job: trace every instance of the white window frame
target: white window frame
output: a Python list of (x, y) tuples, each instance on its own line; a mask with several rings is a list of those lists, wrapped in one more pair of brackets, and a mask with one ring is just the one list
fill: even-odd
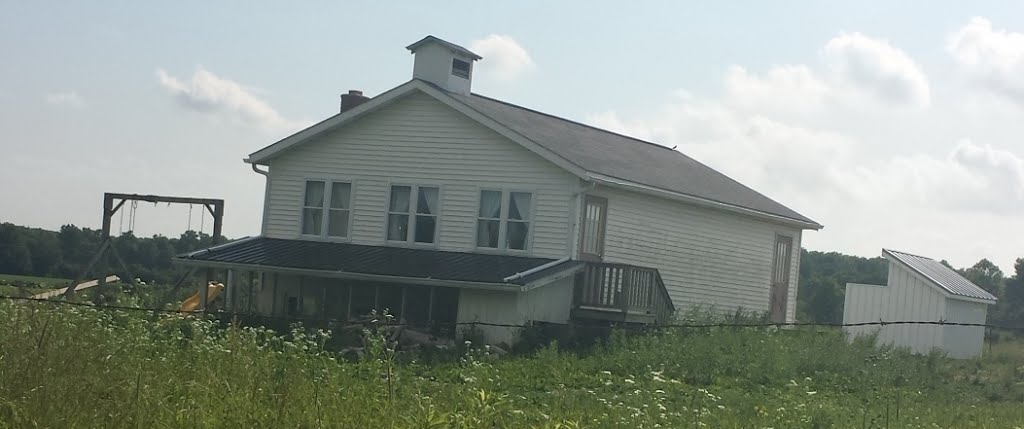
[[(299, 236), (303, 238), (313, 238), (334, 241), (350, 241), (353, 233), (354, 207), (356, 196), (356, 184), (354, 180), (342, 177), (324, 177), (307, 177), (303, 179), (303, 186), (300, 198), (300, 207), (298, 227)], [(348, 209), (332, 209), (335, 210), (347, 210), (349, 214), (346, 228), (347, 236), (333, 236), (329, 235), (330, 204), (333, 191), (334, 183), (344, 183), (349, 185), (350, 189)], [(324, 182), (325, 186), (324, 194), (323, 211), (320, 234), (308, 234), (304, 232), (305, 213), (305, 199), (308, 182)]]
[[(439, 241), (444, 203), (444, 191), (442, 186), (433, 184), (415, 184), (403, 182), (390, 182), (387, 188), (384, 211), (384, 229), (383, 233), (385, 242), (392, 244), (399, 244), (424, 247), (437, 247)], [(436, 220), (433, 241), (429, 243), (415, 242), (415, 222), (417, 214), (418, 197), (420, 188), (436, 188), (438, 191), (438, 204), (437, 213), (432, 215)], [(408, 213), (392, 212), (390, 206), (392, 189), (396, 186), (405, 186), (410, 187), (410, 204)], [(392, 240), (388, 238), (388, 231), (390, 224), (390, 216), (393, 214), (408, 215), (407, 235), (406, 240)]]
[[(532, 253), (534, 231), (536, 223), (535, 221), (538, 193), (535, 189), (479, 187), (477, 191), (477, 203), (473, 225), (473, 244), (475, 249), (482, 252), (519, 253)], [(499, 223), (498, 247), (484, 247), (478, 245), (480, 230), (479, 222), (486, 219), (479, 216), (480, 205), (482, 201), (481, 195), (483, 191), (492, 191), (501, 193), (502, 204)], [(531, 197), (528, 219), (520, 221), (512, 220), (512, 222), (522, 222), (528, 224), (525, 249), (512, 249), (507, 247), (507, 233), (509, 220), (508, 213), (512, 193), (530, 193)]]

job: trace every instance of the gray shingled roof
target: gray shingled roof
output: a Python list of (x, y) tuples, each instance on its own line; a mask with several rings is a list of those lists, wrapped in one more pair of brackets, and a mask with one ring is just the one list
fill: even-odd
[(587, 171), (653, 187), (779, 216), (803, 222), (817, 224), (816, 222), (701, 163), (679, 152), (666, 147), (586, 125), (479, 95), (466, 95), (448, 92), (447, 94), (482, 114)]
[(935, 260), (929, 258), (897, 251), (883, 249), (884, 253), (890, 256), (924, 277), (951, 294), (972, 298), (996, 301), (996, 297), (962, 276), (952, 269)]

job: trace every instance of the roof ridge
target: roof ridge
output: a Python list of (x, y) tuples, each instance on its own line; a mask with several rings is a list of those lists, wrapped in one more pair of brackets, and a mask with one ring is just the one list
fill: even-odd
[(908, 252), (900, 251), (892, 249), (887, 249), (883, 248), (883, 252), (887, 252), (891, 254), (898, 254), (916, 257), (919, 258), (927, 259), (928, 260), (935, 261), (935, 259), (925, 256), (914, 254)]

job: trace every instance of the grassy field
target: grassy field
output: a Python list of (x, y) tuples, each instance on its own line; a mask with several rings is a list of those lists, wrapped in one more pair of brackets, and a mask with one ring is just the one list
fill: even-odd
[(0, 274), (0, 284), (13, 284), (17, 282), (39, 285), (40, 286), (54, 288), (63, 287), (70, 283), (70, 279), (43, 277), (26, 276), (20, 275), (4, 274)]
[(167, 317), (152, 320), (149, 313), (103, 312), (87, 308), (60, 308), (42, 302), (28, 305), (0, 302), (0, 316), (8, 328), (0, 330), (0, 427), (94, 428), (99, 427), (219, 428), (226, 427), (319, 428), (619, 428), (1013, 428), (1024, 423), (1024, 350), (1017, 344), (996, 344), (991, 357), (978, 361), (953, 361), (937, 356), (912, 356), (863, 343), (847, 344), (837, 333), (781, 330), (726, 329), (675, 331), (634, 337), (615, 332), (606, 342), (575, 354), (550, 346), (528, 356), (492, 359), (486, 349), (468, 347), (446, 361), (426, 363), (395, 356), (371, 331), (367, 356), (359, 362), (347, 362), (322, 348), (331, 333), (298, 330), (284, 338), (264, 329), (220, 326), (217, 322)]
[(71, 281), (67, 279), (4, 274), (0, 274), (0, 296), (26, 297), (58, 288), (66, 286)]

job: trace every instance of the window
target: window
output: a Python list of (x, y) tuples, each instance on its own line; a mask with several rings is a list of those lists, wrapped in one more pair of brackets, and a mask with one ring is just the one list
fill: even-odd
[(321, 235), (323, 219), (323, 211), (325, 188), (325, 182), (319, 181), (306, 181), (305, 198), (303, 208), (303, 221), (302, 230), (303, 234), (316, 235)]
[(440, 200), (439, 199), (439, 187), (394, 185), (391, 188), (387, 222), (387, 240), (421, 243), (428, 244), (436, 242)]
[(351, 213), (352, 184), (343, 182), (307, 181), (303, 205), (302, 224), (302, 234), (310, 235), (347, 238), (349, 234), (349, 229)]
[(507, 192), (491, 190), (482, 190), (480, 196), (480, 204), (478, 214), (477, 246), (483, 248), (518, 250), (527, 250), (528, 242), (532, 205), (532, 193), (526, 192)]
[(525, 192), (511, 192), (508, 213), (507, 230), (505, 242), (508, 249), (525, 250), (526, 246), (529, 229), (529, 221), (532, 199), (532, 194)]
[(470, 75), (471, 64), (466, 61), (458, 59), (453, 59), (452, 64), (452, 75), (468, 79)]

